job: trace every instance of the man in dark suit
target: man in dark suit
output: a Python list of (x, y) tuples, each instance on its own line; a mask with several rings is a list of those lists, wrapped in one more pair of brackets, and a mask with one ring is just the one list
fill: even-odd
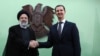
[[(55, 12), (58, 18), (59, 22), (51, 27), (50, 30), (48, 37), (48, 38), (47, 42), (40, 42), (36, 45), (40, 48), (48, 48), (53, 46), (52, 55), (53, 56), (81, 56), (81, 50), (80, 43), (79, 34), (76, 24), (65, 20), (64, 16), (66, 12), (65, 7), (62, 5), (57, 5), (55, 8)], [(36, 47), (35, 45), (34, 47)]]
[(25, 11), (22, 10), (18, 12), (20, 13), (17, 14), (17, 18), (19, 22), (19, 24), (17, 25), (15, 25), (9, 28), (9, 31), (7, 43), (4, 51), (3, 56), (38, 56), (39, 55), (38, 50), (37, 48), (33, 48), (32, 45), (33, 45), (32, 40), (36, 40), (36, 38), (34, 32), (29, 26), (28, 22), (29, 18), (30, 18), (28, 13)]

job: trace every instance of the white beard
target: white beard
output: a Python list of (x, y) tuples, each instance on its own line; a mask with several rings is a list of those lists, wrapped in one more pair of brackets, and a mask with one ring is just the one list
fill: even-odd
[(19, 21), (20, 27), (25, 29), (29, 26), (28, 23), (29, 22), (23, 22)]

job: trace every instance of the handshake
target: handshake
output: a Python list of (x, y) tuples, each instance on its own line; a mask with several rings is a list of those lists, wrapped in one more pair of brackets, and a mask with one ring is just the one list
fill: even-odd
[(38, 41), (32, 40), (29, 42), (29, 47), (31, 48), (35, 48), (39, 46), (39, 45)]

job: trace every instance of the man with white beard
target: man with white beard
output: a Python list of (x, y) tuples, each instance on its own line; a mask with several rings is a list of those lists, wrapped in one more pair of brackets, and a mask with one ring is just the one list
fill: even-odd
[(33, 45), (32, 40), (36, 40), (35, 34), (33, 30), (29, 27), (29, 23), (28, 22), (29, 18), (30, 18), (28, 13), (26, 11), (20, 10), (22, 11), (19, 11), (17, 15), (17, 20), (18, 18), (19, 24), (17, 25), (15, 25), (9, 28), (8, 38), (7, 41), (3, 55), (4, 56), (39, 56), (38, 49), (37, 48), (33, 48)]

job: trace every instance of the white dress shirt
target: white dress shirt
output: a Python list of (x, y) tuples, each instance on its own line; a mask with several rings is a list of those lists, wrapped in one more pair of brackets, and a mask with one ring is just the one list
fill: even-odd
[[(61, 34), (64, 27), (65, 21), (65, 20), (64, 18), (61, 22), (63, 22), (61, 25)], [(59, 24), (57, 25), (57, 29), (58, 31)], [(61, 21), (57, 22), (59, 23), (59, 22)]]

